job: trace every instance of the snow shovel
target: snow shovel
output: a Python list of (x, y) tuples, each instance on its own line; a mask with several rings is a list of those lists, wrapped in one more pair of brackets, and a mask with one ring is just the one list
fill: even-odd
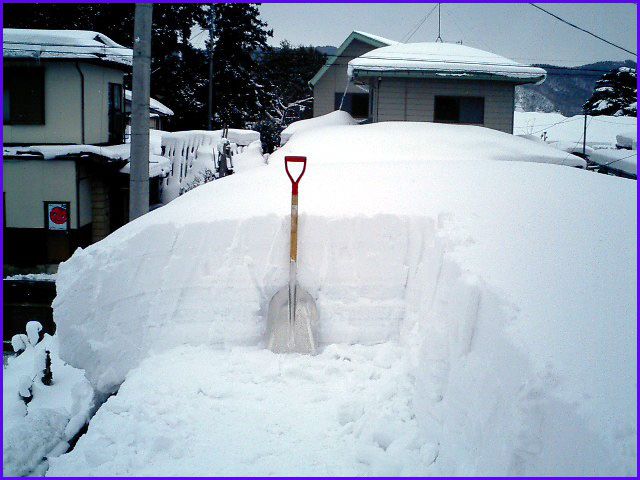
[[(285, 159), (285, 170), (292, 184), (291, 212), (290, 255), (289, 284), (275, 293), (270, 302), (267, 315), (268, 331), (268, 348), (277, 353), (294, 353), (314, 354), (316, 349), (314, 331), (317, 320), (317, 309), (314, 300), (309, 293), (300, 287), (297, 282), (297, 241), (298, 219), (298, 185), (306, 169), (306, 157), (288, 156)], [(295, 180), (289, 169), (291, 163), (302, 163), (302, 171)]]

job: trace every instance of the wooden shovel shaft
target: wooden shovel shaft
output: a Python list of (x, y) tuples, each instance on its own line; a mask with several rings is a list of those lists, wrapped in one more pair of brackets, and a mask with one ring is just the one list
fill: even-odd
[(292, 262), (297, 262), (297, 248), (298, 226), (298, 194), (292, 194), (291, 203), (291, 231), (290, 254), (290, 258)]

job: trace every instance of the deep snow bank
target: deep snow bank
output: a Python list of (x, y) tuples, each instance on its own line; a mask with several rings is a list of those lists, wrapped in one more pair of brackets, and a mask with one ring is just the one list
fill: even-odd
[(291, 124), (281, 132), (281, 144), (283, 145), (295, 134), (308, 130), (317, 130), (317, 129), (329, 126), (350, 125), (354, 125), (357, 123), (349, 113), (344, 111), (337, 110), (325, 115), (308, 119), (296, 121)]
[[(555, 165), (483, 160), (502, 156), (527, 161), (567, 154), (521, 139), (511, 151), (476, 143), (473, 158), (456, 161), (419, 161), (423, 148), (400, 149), (397, 157), (388, 150), (373, 154), (380, 145), (370, 144), (358, 158), (345, 148), (325, 157), (325, 145), (337, 138), (333, 131), (312, 144), (310, 131), (271, 156), (271, 165), (204, 185), (124, 227), (97, 244), (77, 253), (59, 268), (54, 314), (64, 360), (83, 369), (99, 391), (113, 391), (146, 357), (182, 345), (207, 345), (219, 348), (262, 345), (267, 301), (287, 279), (288, 217), (290, 186), (281, 166), (282, 154), (308, 154), (310, 163), (300, 188), (300, 282), (316, 298), (320, 315), (319, 339), (323, 344), (399, 342), (406, 353), (413, 392), (411, 404), (423, 434), (440, 449), (428, 474), (634, 474), (636, 448), (636, 182)], [(347, 134), (355, 151), (367, 142)]]
[(285, 145), (274, 153), (270, 160), (281, 160), (285, 154), (294, 155), (306, 155), (315, 162), (323, 163), (336, 161), (345, 162), (384, 162), (396, 164), (400, 162), (461, 161), (467, 160), (472, 161), (488, 160), (550, 163), (570, 166), (585, 167), (585, 162), (577, 156), (561, 152), (544, 144), (538, 144), (519, 137), (483, 127), (420, 122), (383, 122), (371, 124), (344, 126), (327, 126), (320, 129), (305, 130), (303, 135), (296, 135)]

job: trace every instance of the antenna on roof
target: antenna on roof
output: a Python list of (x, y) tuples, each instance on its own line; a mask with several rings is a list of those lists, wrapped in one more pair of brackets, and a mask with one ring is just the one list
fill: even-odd
[(436, 40), (436, 42), (438, 42), (442, 43), (443, 41), (442, 37), (441, 36), (441, 3), (438, 3), (438, 36)]

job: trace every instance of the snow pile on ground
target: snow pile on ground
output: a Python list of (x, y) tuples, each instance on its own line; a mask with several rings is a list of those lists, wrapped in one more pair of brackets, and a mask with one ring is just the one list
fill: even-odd
[[(514, 135), (534, 135), (541, 138), (546, 134), (546, 141), (552, 141), (568, 142), (581, 147), (583, 142), (584, 122), (584, 115), (578, 115), (571, 117), (565, 117), (559, 113), (529, 112), (516, 112), (514, 114)], [(593, 147), (612, 147), (616, 145), (616, 138), (618, 134), (637, 130), (637, 118), (624, 116), (587, 116), (587, 145)]]
[(3, 58), (57, 59), (70, 59), (85, 60), (132, 65), (132, 50), (118, 44), (105, 35), (96, 32), (81, 30), (55, 30), (33, 29), (21, 29), (3, 28)]
[(405, 73), (414, 72), (443, 77), (451, 76), (457, 78), (469, 75), (481, 74), (511, 79), (523, 83), (535, 82), (540, 84), (546, 77), (546, 71), (541, 68), (524, 65), (501, 56), (464, 45), (444, 42), (425, 42), (421, 43), (400, 43), (371, 50), (348, 62), (348, 77), (363, 75), (374, 76), (376, 72), (383, 75), (388, 71)]
[(616, 145), (621, 148), (637, 150), (637, 132), (633, 131), (621, 133), (616, 136)]
[[(374, 346), (331, 345), (316, 357), (272, 354), (268, 349), (236, 348), (229, 352), (203, 347), (181, 347), (149, 358), (128, 376), (117, 396), (111, 397), (92, 420), (90, 434), (81, 438), (73, 452), (52, 464), (48, 476), (91, 475), (116, 475), (225, 476), (283, 476), (295, 473), (300, 476), (367, 475), (420, 475), (435, 458), (436, 446), (425, 440), (411, 408), (411, 385), (399, 346), (388, 343)], [(142, 455), (132, 455), (127, 444), (134, 445)]]
[[(36, 322), (30, 322), (27, 326), (27, 335), (16, 335), (12, 342), (15, 348), (23, 351), (20, 355), (8, 359), (8, 363), (3, 370), (3, 476), (21, 476), (31, 474), (42, 474), (47, 470), (49, 460), (66, 452), (69, 447), (69, 442), (87, 422), (93, 412), (93, 390), (82, 371), (69, 366), (59, 359), (58, 353), (57, 339), (47, 334), (38, 343), (38, 337), (41, 326)], [(42, 377), (45, 364), (46, 350), (50, 351), (52, 366), (53, 384), (48, 386), (43, 384)], [(26, 405), (22, 396), (33, 397)]]
[[(557, 149), (482, 128), (426, 124), (329, 127), (296, 137), (270, 157), (270, 165), (204, 185), (119, 229), (104, 240), (76, 253), (59, 267), (54, 313), (63, 360), (82, 369), (99, 392), (120, 392), (103, 406), (72, 454), (58, 458), (51, 473), (98, 471), (102, 474), (190, 474), (205, 471), (238, 474), (329, 474), (524, 475), (635, 475), (636, 463), (636, 184), (632, 181), (559, 165), (539, 164), (568, 156)], [(283, 154), (307, 155), (310, 161), (300, 187), (299, 282), (318, 302), (321, 353), (318, 357), (274, 356), (263, 350), (268, 299), (287, 282), (290, 184), (283, 170)], [(389, 358), (390, 372), (374, 368), (376, 354), (376, 346)], [(353, 374), (331, 357), (336, 353), (349, 357)], [(183, 441), (191, 435), (212, 440), (203, 446)], [(300, 444), (305, 456), (292, 455), (290, 446)]]
[(354, 125), (358, 123), (349, 113), (344, 111), (337, 110), (328, 114), (312, 118), (294, 122), (288, 126), (281, 132), (281, 146), (288, 142), (292, 135), (307, 130), (315, 130), (327, 126)]
[(598, 149), (589, 158), (592, 162), (608, 169), (609, 170), (622, 172), (631, 175), (637, 175), (637, 150), (617, 149)]
[(233, 155), (233, 168), (235, 173), (243, 172), (249, 169), (265, 165), (266, 161), (263, 154), (261, 141), (257, 140), (252, 142), (244, 148), (236, 146), (235, 151), (238, 152)]
[(570, 166), (585, 167), (585, 161), (573, 155), (560, 152), (543, 144), (534, 144), (527, 140), (494, 130), (476, 126), (443, 124), (422, 122), (383, 122), (373, 124), (325, 127), (321, 129), (309, 129), (302, 135), (297, 135), (270, 157), (270, 164), (278, 157), (281, 161), (284, 155), (306, 155), (314, 162), (332, 162), (339, 157), (342, 162), (377, 163), (429, 162), (479, 160), (518, 161), (560, 164)]

